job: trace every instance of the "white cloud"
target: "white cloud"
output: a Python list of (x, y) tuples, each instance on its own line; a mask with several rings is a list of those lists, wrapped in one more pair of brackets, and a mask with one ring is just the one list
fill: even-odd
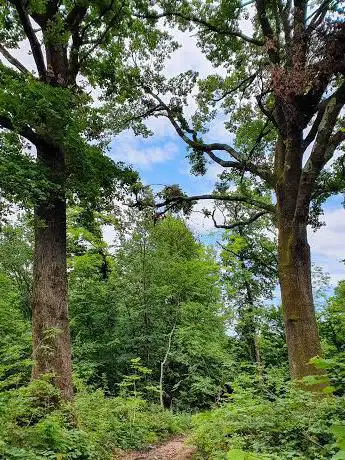
[(214, 68), (210, 62), (202, 52), (200, 48), (197, 47), (197, 40), (195, 36), (175, 29), (171, 31), (174, 39), (181, 44), (181, 47), (173, 53), (171, 57), (166, 63), (165, 74), (170, 77), (189, 70), (193, 70), (198, 72), (201, 78), (204, 78), (211, 73), (214, 72)]
[(173, 159), (176, 155), (178, 151), (178, 147), (175, 143), (168, 141), (163, 142), (158, 145), (152, 143), (157, 140), (154, 138), (145, 139), (132, 135), (128, 133), (124, 133), (113, 141), (111, 152), (111, 157), (116, 160), (125, 162), (125, 163), (134, 165), (135, 167), (140, 166), (144, 168), (150, 169), (153, 164), (166, 162)]
[(322, 266), (325, 270), (331, 274), (331, 281), (334, 286), (340, 279), (345, 279), (345, 266), (341, 261), (345, 259), (345, 247), (344, 243), (345, 227), (345, 210), (341, 208), (333, 209), (325, 212), (324, 218), (326, 225), (316, 232), (310, 230), (309, 235), (309, 240), (312, 254), (312, 258), (315, 263)]
[[(199, 201), (194, 207), (190, 217), (188, 218), (186, 222), (189, 228), (195, 233), (199, 235), (207, 235), (217, 233), (221, 234), (221, 230), (215, 228), (214, 223), (211, 217), (206, 217), (203, 212), (204, 208), (205, 209), (212, 212), (214, 208), (214, 200), (206, 200), (204, 201)], [(215, 219), (217, 223), (223, 223), (223, 217), (219, 210), (216, 210), (215, 215)]]
[(345, 259), (345, 247), (343, 238), (345, 234), (345, 210), (341, 208), (325, 212), (324, 219), (327, 225), (315, 232), (310, 231), (309, 238), (311, 246), (316, 253), (322, 256), (332, 257), (338, 259)]

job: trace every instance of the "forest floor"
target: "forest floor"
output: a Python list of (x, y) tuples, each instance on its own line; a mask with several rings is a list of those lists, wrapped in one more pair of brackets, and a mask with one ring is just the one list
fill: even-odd
[(165, 442), (158, 446), (154, 447), (147, 451), (140, 451), (128, 452), (121, 455), (115, 457), (115, 459), (122, 460), (190, 460), (193, 458), (193, 454), (196, 453), (196, 449), (190, 446), (184, 445), (185, 437), (175, 437)]

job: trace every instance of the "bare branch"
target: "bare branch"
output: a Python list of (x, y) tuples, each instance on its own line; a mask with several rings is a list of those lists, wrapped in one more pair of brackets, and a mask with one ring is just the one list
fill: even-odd
[(46, 76), (46, 69), (43, 55), (41, 46), (32, 26), (30, 20), (29, 16), (21, 0), (14, 0), (15, 5), (22, 25), (25, 33), (29, 41), (31, 49), (35, 62), (40, 79), (44, 80)]
[(303, 146), (302, 147), (304, 151), (308, 148), (308, 147), (314, 140), (317, 134), (319, 126), (323, 117), (325, 110), (327, 101), (324, 101), (318, 112), (314, 122), (309, 132), (303, 142)]
[(214, 225), (216, 228), (227, 229), (232, 229), (240, 227), (243, 227), (251, 224), (263, 216), (268, 214), (268, 212), (266, 211), (262, 211), (258, 213), (247, 219), (243, 220), (237, 221), (231, 224), (225, 224), (227, 223), (222, 224), (218, 224), (216, 221), (215, 216), (215, 210), (214, 210), (211, 215)]
[(248, 196), (231, 194), (215, 194), (196, 195), (194, 196), (187, 196), (183, 195), (170, 198), (162, 202), (155, 205), (156, 208), (161, 208), (166, 206), (172, 203), (178, 204), (184, 202), (190, 202), (204, 200), (210, 200), (232, 202), (241, 202), (265, 211), (267, 213), (275, 214), (276, 210), (275, 206), (266, 202), (252, 198)]
[(319, 7), (308, 16), (306, 20), (307, 23), (310, 19), (311, 20), (307, 28), (307, 32), (309, 33), (311, 32), (321, 24), (325, 17), (327, 13), (330, 4), (332, 0), (324, 0)]
[(17, 68), (20, 72), (24, 74), (28, 74), (30, 73), (26, 67), (18, 60), (10, 54), (8, 50), (2, 45), (0, 43), (0, 52), (6, 59), (10, 64)]
[[(204, 152), (214, 161), (223, 167), (233, 168), (238, 170), (251, 172), (253, 174), (258, 176), (266, 181), (269, 186), (273, 186), (274, 180), (273, 176), (268, 168), (258, 166), (242, 157), (234, 148), (227, 144), (219, 143), (214, 143), (206, 144), (197, 139), (197, 133), (190, 128), (182, 128), (180, 123), (176, 120), (176, 116), (181, 122), (181, 115), (180, 117), (175, 113), (170, 108), (160, 97), (152, 92), (148, 87), (144, 86), (144, 90), (154, 98), (166, 112), (166, 115), (169, 119), (178, 134), (185, 142), (189, 146), (193, 149)], [(214, 154), (214, 151), (226, 151), (235, 161), (226, 161)], [(191, 139), (185, 132), (192, 134), (193, 139)]]
[(256, 101), (257, 99), (258, 106), (261, 111), (274, 125), (274, 126), (278, 127), (277, 122), (274, 117), (274, 112), (267, 109), (266, 108), (263, 103), (263, 98), (264, 94), (261, 94), (256, 96)]
[(173, 326), (173, 327), (168, 336), (168, 344), (167, 348), (166, 353), (163, 360), (160, 365), (161, 369), (160, 376), (160, 383), (159, 387), (160, 391), (160, 403), (162, 408), (164, 408), (163, 393), (164, 395), (163, 388), (164, 369), (164, 365), (165, 367), (170, 352), (172, 339), (176, 326), (176, 322)]
[(296, 216), (307, 216), (309, 203), (313, 187), (320, 173), (327, 162), (331, 159), (340, 143), (344, 141), (344, 135), (343, 131), (339, 131), (333, 135), (333, 131), (340, 113), (345, 104), (345, 80), (329, 99), (322, 116), (319, 125), (314, 146), (309, 158), (304, 167), (301, 178), (297, 205), (296, 210)]
[(257, 75), (257, 72), (244, 79), (237, 85), (229, 90), (225, 91), (220, 97), (212, 99), (212, 102), (218, 102), (222, 100), (226, 97), (240, 89), (244, 86), (243, 92), (244, 91), (252, 84), (255, 79)]

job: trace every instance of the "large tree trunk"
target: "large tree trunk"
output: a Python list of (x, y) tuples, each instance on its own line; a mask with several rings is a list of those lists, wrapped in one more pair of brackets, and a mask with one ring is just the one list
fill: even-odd
[(69, 327), (67, 293), (66, 246), (66, 202), (64, 194), (64, 179), (65, 175), (64, 156), (60, 149), (47, 147), (38, 151), (38, 161), (46, 170), (48, 179), (59, 187), (59, 191), (54, 191), (37, 205), (35, 211), (35, 234), (33, 299), (32, 318), (33, 340), (33, 354), (34, 362), (32, 377), (36, 378), (45, 373), (52, 373), (55, 384), (59, 388), (64, 399), (70, 399), (73, 395), (70, 332)]
[(289, 222), (280, 220), (279, 225), (279, 276), (281, 291), (290, 369), (291, 377), (296, 380), (308, 375), (314, 375), (320, 373), (316, 368), (308, 363), (311, 358), (321, 354), (320, 342), (314, 309), (311, 278), (311, 268), (310, 249), (307, 239), (307, 226), (305, 222), (297, 224), (293, 221)]

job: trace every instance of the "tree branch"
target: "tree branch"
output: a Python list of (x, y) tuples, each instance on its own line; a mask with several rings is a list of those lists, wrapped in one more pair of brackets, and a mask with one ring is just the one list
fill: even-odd
[(308, 160), (304, 166), (300, 182), (296, 212), (296, 216), (305, 218), (307, 215), (313, 187), (318, 177), (326, 163), (331, 159), (340, 143), (344, 141), (344, 134), (341, 130), (332, 135), (335, 126), (339, 115), (345, 104), (345, 80), (329, 99), (320, 122), (313, 149)]
[(266, 202), (242, 195), (235, 195), (227, 194), (223, 195), (219, 194), (206, 194), (204, 195), (186, 196), (184, 195), (173, 197), (155, 205), (156, 208), (160, 208), (168, 205), (172, 203), (177, 204), (183, 202), (190, 202), (204, 200), (226, 201), (229, 202), (240, 202), (245, 203), (249, 205), (263, 210), (267, 213), (275, 214), (276, 210), (275, 206)]
[[(100, 33), (99, 37), (95, 40), (89, 43), (93, 46), (88, 50), (87, 55), (84, 56), (82, 60), (83, 62), (86, 58), (88, 56), (101, 44), (106, 36), (119, 19), (121, 15), (122, 11), (124, 7), (124, 3), (122, 0), (121, 4), (118, 9), (114, 14), (113, 16), (106, 25), (104, 31)], [(112, 1), (111, 5), (113, 5), (115, 1)], [(109, 7), (110, 11), (111, 7)]]
[[(213, 161), (225, 168), (234, 168), (238, 170), (247, 171), (263, 179), (271, 188), (274, 184), (274, 178), (268, 168), (259, 167), (253, 163), (248, 161), (241, 156), (234, 148), (227, 144), (215, 143), (206, 144), (197, 139), (197, 133), (191, 128), (183, 129), (180, 124), (176, 121), (175, 116), (180, 119), (182, 117), (175, 114), (162, 99), (151, 91), (148, 87), (144, 86), (144, 90), (154, 98), (166, 112), (166, 114), (179, 136), (183, 139), (188, 146), (195, 150), (206, 153)], [(226, 151), (235, 161), (226, 161), (214, 154), (214, 151)], [(185, 131), (193, 135), (193, 140), (188, 136)]]
[(10, 64), (17, 68), (20, 72), (24, 74), (28, 74), (30, 73), (28, 69), (18, 60), (10, 54), (8, 50), (2, 45), (0, 43), (0, 52), (6, 59)]
[[(278, 275), (278, 271), (277, 267), (268, 264), (264, 262), (262, 258), (255, 257), (253, 253), (251, 253), (250, 257), (257, 263), (266, 269), (271, 273), (276, 276)], [(234, 251), (233, 251), (220, 243), (219, 241), (215, 242), (226, 252), (230, 253), (238, 259), (240, 259), (240, 255)], [(265, 248), (259, 243), (262, 249), (266, 251), (269, 255), (269, 256), (273, 258), (277, 266), (278, 266), (278, 259), (276, 255), (272, 252), (268, 250)]]
[(274, 126), (278, 128), (278, 125), (276, 119), (275, 121), (274, 113), (273, 111), (269, 111), (264, 105), (262, 100), (264, 95), (265, 94), (261, 94), (256, 96), (256, 101), (257, 99), (258, 106), (262, 113), (272, 122)]
[(87, 7), (83, 6), (79, 4), (76, 4), (71, 10), (68, 14), (65, 21), (65, 27), (69, 30), (73, 31), (76, 30), (84, 19), (86, 15), (87, 11)]
[(304, 152), (308, 147), (314, 140), (316, 136), (322, 119), (325, 111), (327, 101), (323, 101), (325, 102), (320, 108), (318, 112), (315, 120), (309, 132), (303, 142), (302, 148), (303, 148)]
[(81, 36), (80, 26), (85, 17), (87, 13), (87, 8), (83, 6), (77, 5), (70, 11), (67, 17), (65, 23), (66, 28), (71, 31), (72, 37), (72, 42), (70, 51), (69, 68), (69, 74), (68, 79), (71, 84), (75, 83), (75, 80), (79, 70), (80, 64), (79, 60), (80, 54), (80, 49), (83, 43), (82, 34)]
[(340, 145), (342, 143), (345, 141), (345, 128), (342, 130), (340, 130), (331, 136), (329, 143), (328, 148), (334, 152)]
[(225, 91), (220, 97), (212, 99), (212, 102), (219, 102), (229, 95), (235, 92), (240, 89), (244, 86), (243, 92), (244, 91), (252, 84), (256, 77), (258, 73), (259, 72), (255, 72), (255, 73), (244, 79), (237, 85), (229, 90)]
[(194, 15), (188, 16), (176, 11), (176, 12), (153, 13), (149, 14), (136, 14), (135, 16), (141, 19), (153, 19), (157, 20), (161, 18), (172, 17), (172, 16), (180, 18), (186, 21), (193, 22), (204, 27), (209, 30), (218, 34), (225, 36), (230, 36), (242, 39), (243, 41), (259, 46), (264, 46), (264, 41), (250, 37), (238, 31), (230, 29), (223, 29), (219, 28), (215, 25), (201, 18)]
[(265, 41), (267, 48), (267, 52), (271, 61), (275, 64), (279, 62), (279, 55), (277, 49), (277, 41), (274, 35), (273, 29), (269, 21), (267, 13), (265, 0), (256, 0), (256, 7), (261, 30), (266, 40)]
[(291, 0), (287, 1), (285, 7), (283, 4), (282, 0), (277, 0), (279, 12), (280, 14), (283, 26), (284, 33), (285, 39), (285, 51), (287, 58), (288, 63), (291, 65), (291, 27), (289, 21), (289, 17), (291, 5)]
[(214, 225), (216, 228), (227, 229), (232, 229), (249, 225), (257, 220), (263, 216), (268, 214), (268, 212), (266, 211), (262, 211), (245, 220), (237, 221), (231, 224), (219, 224), (216, 222), (215, 215), (215, 210), (214, 210), (211, 215)]
[(29, 41), (31, 49), (35, 62), (40, 79), (44, 80), (46, 76), (46, 69), (43, 55), (41, 46), (39, 42), (31, 24), (29, 16), (21, 0), (14, 0), (15, 5), (18, 13), (19, 18), (23, 27), (25, 33)]
[(25, 125), (17, 129), (16, 128), (13, 124), (13, 123), (9, 117), (2, 115), (0, 115), (0, 128), (2, 128), (10, 130), (17, 133), (28, 140), (33, 144), (36, 146), (42, 145), (43, 141), (39, 135), (32, 130), (29, 126)]
[(327, 13), (331, 0), (324, 0), (319, 7), (314, 11), (307, 17), (306, 22), (307, 22), (311, 19), (312, 19), (309, 24), (307, 28), (307, 32), (310, 33), (321, 24)]

